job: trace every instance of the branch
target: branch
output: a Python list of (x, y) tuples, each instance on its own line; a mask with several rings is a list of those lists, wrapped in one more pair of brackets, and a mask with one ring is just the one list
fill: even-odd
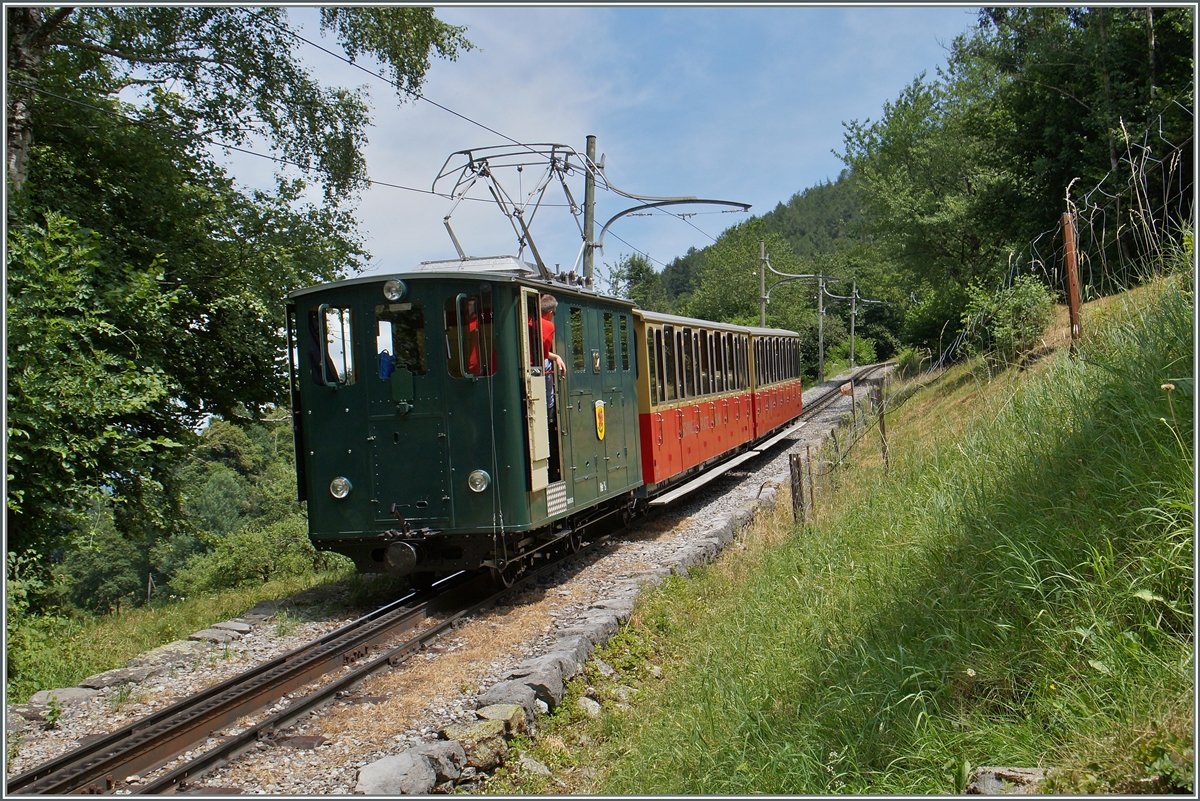
[(75, 11), (75, 7), (61, 7), (42, 23), (38, 30), (33, 37), (35, 41), (45, 41), (50, 34), (56, 29)]
[(155, 64), (188, 64), (205, 63), (214, 64), (219, 62), (214, 59), (195, 56), (170, 58), (163, 56), (159, 57), (123, 52), (99, 45), (84, 42), (53, 39), (46, 42), (50, 45), (79, 48), (111, 56), (119, 59), (136, 63)]

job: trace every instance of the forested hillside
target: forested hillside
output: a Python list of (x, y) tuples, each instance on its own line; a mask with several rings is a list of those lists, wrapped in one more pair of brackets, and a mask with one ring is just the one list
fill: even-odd
[[(1074, 213), (1087, 298), (1139, 282), (1138, 268), (1160, 234), (1179, 239), (1193, 212), (1193, 9), (1175, 8), (997, 8), (981, 10), (975, 29), (952, 42), (947, 65), (933, 76), (920, 75), (874, 119), (847, 121), (840, 155), (847, 167), (836, 180), (805, 189), (769, 212), (725, 231), (713, 245), (681, 255), (656, 276), (635, 255), (620, 262), (644, 281), (631, 295), (653, 308), (735, 322), (758, 322), (758, 241), (765, 240), (772, 267), (784, 273), (832, 275), (843, 279), (830, 292), (847, 297), (855, 280), (861, 296), (889, 303), (865, 308), (857, 321), (867, 356), (888, 357), (903, 349), (922, 349), (935, 358), (952, 344), (970, 317), (969, 308), (1025, 273), (1060, 298), (1065, 289), (1062, 213)], [(815, 281), (780, 286), (771, 292), (766, 321), (802, 332), (810, 366), (816, 350)], [(849, 303), (829, 299), (825, 347), (844, 348), (849, 326)]]

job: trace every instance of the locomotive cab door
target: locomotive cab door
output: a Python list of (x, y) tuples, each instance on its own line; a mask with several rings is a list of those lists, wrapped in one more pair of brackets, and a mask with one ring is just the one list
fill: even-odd
[(539, 292), (533, 289), (521, 288), (520, 299), (521, 317), (520, 332), (522, 351), (527, 356), (522, 361), (522, 379), (526, 404), (525, 423), (529, 457), (529, 469), (530, 491), (535, 492), (545, 489), (549, 482), (550, 448), (548, 426), (547, 389), (544, 375), (545, 355), (543, 351)]

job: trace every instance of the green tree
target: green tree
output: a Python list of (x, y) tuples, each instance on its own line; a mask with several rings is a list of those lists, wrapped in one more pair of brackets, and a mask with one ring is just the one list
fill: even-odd
[(647, 258), (639, 254), (620, 255), (616, 265), (609, 265), (609, 291), (613, 295), (635, 301), (640, 308), (653, 311), (666, 312), (670, 310), (670, 303), (665, 289), (663, 276), (655, 270)]
[[(126, 7), (6, 8), (8, 76), (8, 362), (9, 450), (7, 512), (8, 549), (46, 551), (70, 543), (99, 498), (111, 502), (117, 530), (147, 545), (183, 528), (179, 466), (200, 425), (214, 413), (230, 421), (262, 417), (286, 398), (282, 297), (293, 288), (343, 277), (366, 258), (348, 207), (365, 175), (361, 152), (368, 115), (363, 91), (322, 87), (303, 69), (285, 9)], [(460, 30), (436, 20), (431, 9), (322, 9), (321, 21), (351, 56), (375, 58), (398, 85), (401, 98), (420, 87), (432, 54), (450, 58), (471, 47)], [(305, 182), (281, 179), (276, 193), (241, 192), (207, 152), (211, 137), (232, 145), (264, 138), (283, 158), (315, 171), (325, 192), (322, 204), (302, 204)], [(140, 91), (139, 106), (119, 101), (120, 91)]]
[(98, 258), (99, 237), (50, 212), (42, 226), (29, 223), (9, 230), (7, 271), (8, 489), (7, 499), (8, 549), (20, 553), (30, 548), (47, 549), (61, 544), (107, 490), (128, 497), (144, 496), (158, 487), (156, 476), (179, 442), (154, 430), (147, 422), (170, 412), (171, 379), (162, 368), (150, 362), (137, 363), (130, 358), (128, 321), (139, 319), (139, 338), (165, 337), (172, 292), (163, 293), (153, 275), (106, 265)]
[[(15, 190), (23, 186), (29, 149), (46, 122), (38, 107), (37, 91), (44, 88), (111, 95), (132, 85), (141, 88), (178, 129), (200, 136), (212, 133), (231, 144), (243, 144), (264, 135), (285, 159), (315, 168), (325, 177), (328, 200), (360, 186), (366, 175), (361, 151), (369, 118), (363, 91), (322, 87), (301, 63), (286, 8), (186, 7), (6, 7), (8, 35), (7, 173)], [(321, 8), (321, 31), (332, 31), (351, 59), (366, 55), (380, 62), (402, 100), (420, 88), (432, 53), (451, 59), (472, 47), (460, 28), (438, 21), (431, 8), (333, 8)]]
[[(772, 266), (781, 273), (795, 274), (810, 273), (795, 255), (787, 241), (779, 234), (769, 231), (761, 219), (753, 219), (726, 230), (713, 245), (705, 248), (697, 286), (687, 303), (683, 312), (692, 316), (716, 321), (756, 326), (760, 323), (759, 291), (760, 287), (760, 240), (764, 242)], [(804, 331), (815, 323), (815, 295), (811, 285), (794, 282), (772, 288), (766, 316), (768, 326)], [(771, 287), (778, 278), (768, 272), (767, 285)]]

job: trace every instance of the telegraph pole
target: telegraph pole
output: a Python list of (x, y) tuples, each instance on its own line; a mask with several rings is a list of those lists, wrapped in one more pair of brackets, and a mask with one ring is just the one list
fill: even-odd
[(759, 298), (760, 302), (760, 327), (766, 327), (766, 313), (767, 297), (765, 281), (767, 260), (765, 250), (765, 240), (760, 240), (760, 294)]
[(596, 151), (596, 135), (587, 135), (586, 140), (586, 153), (588, 162), (585, 179), (584, 218), (584, 237), (583, 272), (586, 286), (590, 288), (593, 284), (595, 204), (595, 179), (594, 174)]
[(819, 335), (818, 347), (819, 351), (818, 372), (817, 379), (819, 384), (825, 381), (824, 373), (823, 325), (825, 313), (823, 301), (825, 290), (825, 279), (822, 275), (819, 279), (818, 304), (818, 329)]
[(855, 367), (855, 329), (856, 313), (857, 295), (856, 280), (852, 282), (852, 293), (851, 300), (852, 304), (850, 338), (850, 349), (849, 366), (851, 370)]

